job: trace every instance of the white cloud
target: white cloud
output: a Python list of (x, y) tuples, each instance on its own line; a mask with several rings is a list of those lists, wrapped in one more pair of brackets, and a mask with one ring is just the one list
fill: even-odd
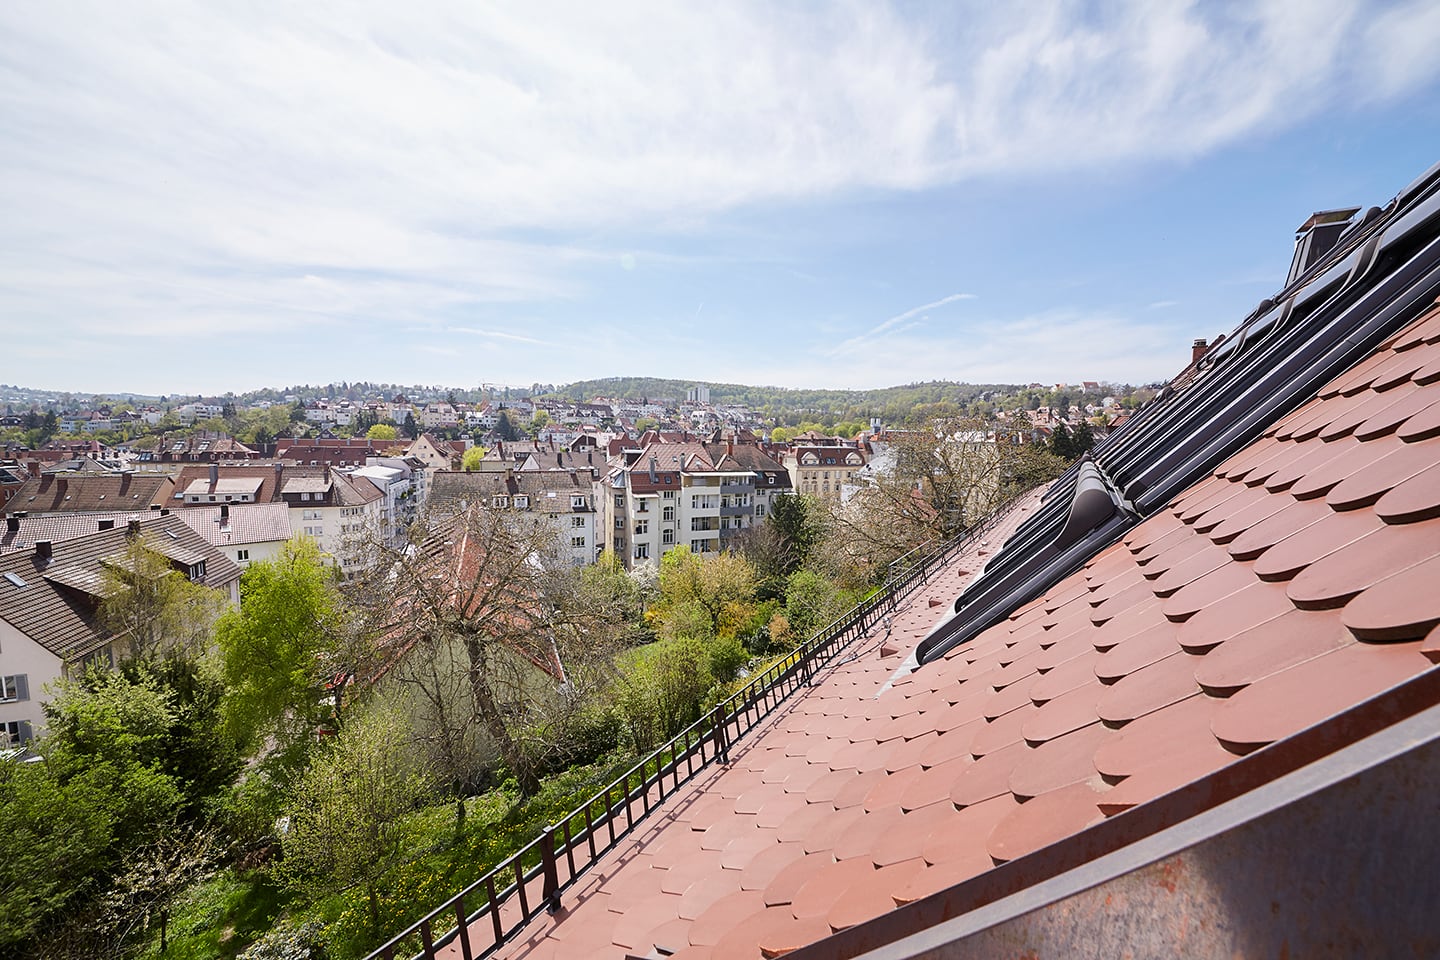
[[(1440, 12), (1422, 1), (1375, 10), (1336, 0), (1225, 5), (1149, 2), (986, 5), (955, 13), (939, 7), (929, 23), (871, 3), (783, 7), (758, 2), (700, 6), (666, 3), (517, 5), (460, 0), (415, 4), (164, 5), (156, 2), (55, 4), (20, 0), (0, 7), (0, 245), (0, 313), (68, 334), (172, 336), (199, 328), (281, 329), (296, 322), (443, 325), (449, 309), (582, 298), (588, 292), (576, 268), (616, 257), (596, 236), (624, 230), (663, 250), (665, 236), (702, 233), (726, 211), (860, 190), (916, 190), (977, 176), (1066, 169), (1129, 159), (1195, 156), (1237, 139), (1296, 123), (1338, 102), (1399, 96), (1436, 77)], [(896, 335), (919, 314), (897, 317), (857, 339)]]
[(924, 319), (924, 315), (929, 311), (959, 301), (975, 299), (975, 295), (966, 293), (959, 293), (946, 296), (934, 301), (915, 307), (889, 318), (867, 331), (844, 341), (829, 351), (830, 355), (837, 356), (856, 353), (866, 349), (878, 339), (895, 335), (914, 328), (918, 324), (911, 322), (918, 317)]

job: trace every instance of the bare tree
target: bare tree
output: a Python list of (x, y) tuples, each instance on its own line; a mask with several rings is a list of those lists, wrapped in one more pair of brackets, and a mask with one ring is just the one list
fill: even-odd
[(926, 429), (894, 434), (882, 444), (872, 462), (875, 472), (869, 484), (847, 503), (833, 509), (829, 552), (872, 571), (924, 543), (948, 540), (985, 518), (1011, 497), (1060, 475), (1065, 461), (992, 423), (971, 419), (934, 420)]
[[(411, 685), (424, 710), (430, 738), (453, 780), (458, 782), (473, 746), (471, 726), (483, 732), (526, 795), (538, 790), (540, 769), (550, 753), (563, 747), (568, 726), (590, 693), (605, 679), (608, 649), (621, 615), (594, 592), (585, 590), (575, 569), (561, 558), (556, 527), (541, 516), (475, 504), (460, 512), (418, 523), (407, 548), (392, 560), (378, 610), (386, 672)], [(454, 696), (462, 683), (469, 702), (457, 706)]]

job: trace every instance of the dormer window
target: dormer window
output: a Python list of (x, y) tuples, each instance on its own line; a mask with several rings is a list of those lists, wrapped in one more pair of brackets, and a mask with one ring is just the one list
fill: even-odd
[(525, 495), (518, 495), (514, 498), (515, 502), (515, 507), (518, 509), (529, 509), (529, 498)]
[(586, 505), (586, 501), (584, 496), (572, 496), (571, 503), (572, 501), (572, 508), (577, 509), (583, 509)]
[(497, 496), (493, 498), (493, 505), (498, 508), (504, 508), (509, 506), (509, 498), (506, 496)]

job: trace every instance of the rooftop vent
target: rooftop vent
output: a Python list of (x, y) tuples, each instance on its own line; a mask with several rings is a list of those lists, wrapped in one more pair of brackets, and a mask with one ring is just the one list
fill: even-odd
[(51, 540), (37, 540), (34, 545), (35, 551), (35, 557), (42, 560), (49, 560), (53, 555), (53, 545)]

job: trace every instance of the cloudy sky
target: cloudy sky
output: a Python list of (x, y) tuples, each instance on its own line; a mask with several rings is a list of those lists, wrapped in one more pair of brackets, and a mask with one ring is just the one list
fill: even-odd
[(1283, 281), (1296, 226), (1318, 208), (1383, 203), (1440, 157), (1440, 3), (1361, 2), (841, 3), (345, 2), (176, 4), (8, 0), (0, 19), (0, 382), (78, 391), (209, 392), (354, 379), (467, 386), (633, 375), (800, 386), (874, 387), (934, 378), (989, 382), (1159, 379), (1183, 366), (1191, 339), (1226, 331)]

